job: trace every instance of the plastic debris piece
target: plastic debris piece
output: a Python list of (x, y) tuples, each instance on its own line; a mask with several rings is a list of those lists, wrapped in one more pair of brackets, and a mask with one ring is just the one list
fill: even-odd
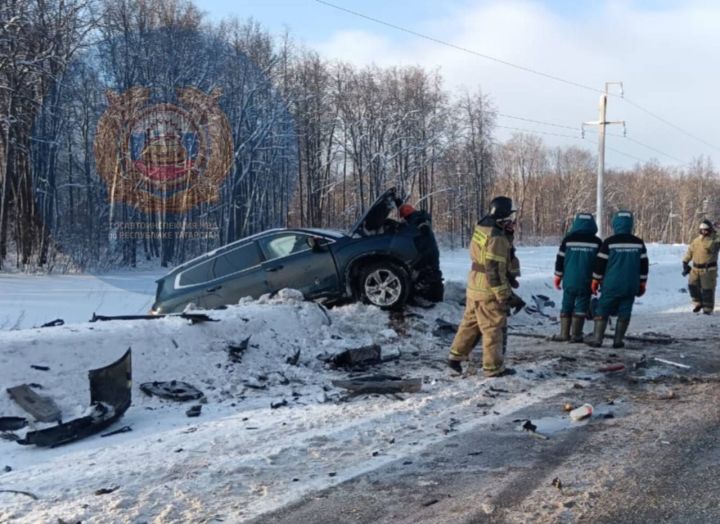
[(579, 407), (572, 410), (569, 414), (571, 419), (577, 421), (582, 420), (591, 416), (593, 411), (592, 405), (586, 403)]

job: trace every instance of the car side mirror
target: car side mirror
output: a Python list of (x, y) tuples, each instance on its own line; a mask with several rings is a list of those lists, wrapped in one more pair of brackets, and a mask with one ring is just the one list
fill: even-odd
[(311, 250), (315, 252), (320, 252), (324, 251), (325, 244), (320, 237), (310, 236), (306, 241)]

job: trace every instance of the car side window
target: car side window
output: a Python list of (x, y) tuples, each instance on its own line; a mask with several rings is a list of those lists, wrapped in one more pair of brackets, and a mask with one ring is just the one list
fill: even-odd
[(256, 266), (261, 263), (261, 258), (255, 243), (251, 242), (217, 257), (214, 269), (214, 277), (218, 278)]
[(266, 256), (267, 260), (272, 260), (311, 249), (307, 242), (308, 235), (297, 233), (289, 232), (266, 237), (259, 240)]
[(212, 272), (212, 267), (215, 260), (211, 259), (201, 263), (182, 272), (178, 282), (180, 286), (190, 286), (207, 282), (213, 279)]

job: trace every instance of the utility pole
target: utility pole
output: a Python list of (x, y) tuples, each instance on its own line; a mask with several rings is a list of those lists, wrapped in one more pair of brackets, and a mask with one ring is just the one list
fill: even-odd
[(587, 125), (597, 125), (599, 137), (598, 144), (598, 162), (597, 181), (596, 204), (596, 218), (598, 229), (598, 236), (603, 238), (603, 200), (604, 196), (603, 189), (604, 164), (605, 156), (605, 141), (606, 125), (611, 124), (623, 124), (623, 132), (625, 135), (625, 121), (606, 121), (608, 89), (610, 85), (620, 85), (620, 96), (623, 97), (623, 86), (622, 82), (606, 82), (604, 92), (600, 95), (599, 110), (599, 120), (591, 122), (582, 122), (582, 134), (584, 138), (584, 127)]

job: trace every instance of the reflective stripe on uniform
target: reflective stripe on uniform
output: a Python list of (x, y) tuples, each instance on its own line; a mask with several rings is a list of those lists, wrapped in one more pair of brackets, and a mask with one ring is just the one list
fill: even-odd
[(475, 230), (473, 234), (473, 239), (476, 243), (482, 247), (484, 247), (487, 241), (487, 235), (481, 231), (477, 230)]
[(494, 253), (485, 253), (485, 258), (491, 260), (498, 262), (506, 262), (507, 258), (503, 256), (492, 254)]
[(640, 249), (642, 248), (642, 244), (634, 243), (620, 243), (616, 244), (608, 244), (608, 248), (611, 249), (630, 249), (628, 248)]
[(599, 247), (596, 243), (587, 242), (571, 241), (573, 242), (569, 242), (565, 243), (566, 247), (586, 247), (593, 248), (595, 249)]

